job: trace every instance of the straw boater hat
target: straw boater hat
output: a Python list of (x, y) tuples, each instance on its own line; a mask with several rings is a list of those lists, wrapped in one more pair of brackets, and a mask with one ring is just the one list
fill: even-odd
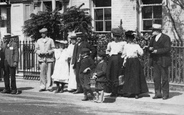
[(153, 24), (152, 27), (153, 30), (161, 30), (162, 29), (161, 24)]
[(11, 38), (11, 34), (10, 33), (6, 33), (3, 38), (6, 39), (7, 38)]
[(39, 30), (40, 33), (44, 33), (48, 31), (47, 28), (43, 28)]
[(76, 35), (78, 37), (83, 37), (85, 35), (81, 32), (77, 32)]
[(71, 34), (69, 37), (70, 39), (75, 40), (77, 38), (76, 34)]

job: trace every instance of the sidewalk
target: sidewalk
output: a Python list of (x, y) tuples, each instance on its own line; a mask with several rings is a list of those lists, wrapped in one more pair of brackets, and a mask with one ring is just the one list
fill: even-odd
[[(150, 97), (143, 97), (137, 100), (141, 101), (157, 103), (170, 104), (179, 105), (183, 105), (184, 107), (184, 92), (182, 91), (178, 91), (170, 90), (170, 98), (168, 100), (156, 99), (152, 99), (153, 95), (154, 97), (154, 92), (153, 88), (149, 88), (149, 93)], [(17, 85), (18, 89), (19, 89), (23, 91), (23, 93), (26, 92), (36, 92), (40, 93), (38, 92), (39, 90), (39, 81), (37, 80), (29, 80), (21, 79), (17, 79)], [(134, 100), (134, 98), (117, 97), (115, 102), (113, 103), (120, 103), (124, 100)], [(64, 93), (60, 94), (62, 95), (74, 95), (74, 94), (66, 92)], [(4, 83), (2, 82), (0, 82), (0, 87), (1, 89), (4, 88)], [(107, 93), (105, 93), (105, 97), (108, 97), (106, 98), (110, 99), (109, 94)], [(78, 94), (74, 96), (81, 96), (79, 97), (83, 98), (83, 94)], [(53, 92), (46, 92), (48, 91), (44, 92), (45, 93), (49, 93), (47, 94), (51, 93), (51, 96)], [(111, 100), (107, 100), (109, 101)], [(148, 85), (149, 87), (149, 84)]]
[[(170, 98), (166, 100), (158, 99), (152, 99), (153, 95), (154, 97), (154, 92), (153, 88), (149, 88), (149, 95), (151, 96), (144, 97), (137, 99), (133, 98), (117, 97), (111, 97), (110, 98), (109, 93), (105, 93), (105, 98), (104, 103), (95, 103), (91, 101), (87, 101), (85, 102), (80, 100), (83, 98), (83, 94), (73, 94), (68, 92), (60, 93), (55, 94), (54, 92), (49, 92), (47, 91), (39, 93), (39, 81), (37, 80), (31, 80), (19, 79), (18, 77), (17, 81), (17, 85), (18, 89), (22, 90), (22, 94), (17, 95), (1, 94), (0, 95), (0, 104), (2, 101), (2, 106), (1, 104), (0, 108), (2, 108), (3, 104), (8, 104), (5, 106), (9, 106), (11, 101), (9, 100), (13, 100), (15, 105), (20, 104), (18, 107), (21, 106), (19, 109), (23, 106), (20, 105), (25, 105), (25, 107), (29, 107), (31, 110), (27, 110), (27, 111), (32, 112), (32, 107), (33, 109), (34, 107), (37, 111), (38, 106), (41, 107), (39, 111), (41, 113), (43, 108), (47, 106), (51, 107), (45, 110), (49, 111), (53, 109), (53, 108), (62, 107), (58, 109), (59, 112), (62, 108), (62, 112), (66, 112), (65, 107), (69, 107), (72, 111), (74, 106), (77, 110), (87, 114), (82, 115), (88, 115), (88, 114), (93, 115), (184, 115), (184, 92), (180, 91), (175, 91), (171, 90), (170, 93)], [(0, 89), (1, 91), (4, 87), (4, 83), (0, 81)], [(66, 115), (76, 115), (71, 113)], [(54, 106), (48, 105), (50, 104), (54, 104)], [(31, 114), (33, 113), (29, 114), (27, 115), (33, 115)], [(4, 111), (3, 108), (2, 111)], [(38, 114), (41, 115), (43, 114)]]

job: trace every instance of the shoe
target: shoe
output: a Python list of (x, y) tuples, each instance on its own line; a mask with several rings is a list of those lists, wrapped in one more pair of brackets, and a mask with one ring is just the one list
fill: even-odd
[(40, 89), (39, 92), (47, 91), (45, 89)]
[(78, 91), (76, 91), (72, 94), (78, 94), (83, 92), (77, 90)]
[(165, 96), (161, 99), (166, 100), (170, 97), (169, 96)]
[(135, 99), (139, 99), (139, 96), (137, 95), (135, 95)]
[(163, 97), (161, 96), (156, 96), (152, 97), (152, 99), (158, 99)]
[(67, 91), (71, 93), (77, 91), (74, 89), (70, 90)]
[(53, 89), (47, 89), (47, 91), (52, 92), (53, 92)]
[(57, 88), (54, 93), (59, 93), (60, 92), (60, 88)]
[(7, 93), (8, 94), (12, 92), (9, 90), (3, 89), (5, 90), (1, 91), (1, 93)]
[(59, 92), (59, 93), (63, 93), (64, 91), (62, 88)]
[(11, 94), (17, 94), (18, 93), (17, 90), (13, 90), (12, 89)]
[(116, 97), (117, 95), (118, 94), (111, 93), (110, 97)]
[(88, 98), (84, 98), (84, 99), (81, 100), (83, 101), (88, 101), (89, 99)]

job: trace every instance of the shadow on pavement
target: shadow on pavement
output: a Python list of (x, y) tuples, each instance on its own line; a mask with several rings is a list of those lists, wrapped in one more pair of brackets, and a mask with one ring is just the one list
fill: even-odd
[(116, 101), (116, 97), (104, 97), (104, 99), (103, 103), (114, 103)]
[(184, 93), (176, 92), (170, 92), (169, 94), (169, 98), (172, 98), (176, 96), (182, 95)]
[(21, 90), (29, 90), (34, 88), (32, 87), (21, 87), (17, 89)]

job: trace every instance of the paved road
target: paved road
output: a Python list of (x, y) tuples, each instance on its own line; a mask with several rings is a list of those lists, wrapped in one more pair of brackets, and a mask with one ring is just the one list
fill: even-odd
[[(38, 92), (39, 81), (21, 80), (17, 80), (17, 86), (22, 90), (23, 90), (22, 94), (16, 95), (4, 94), (0, 94), (0, 115), (184, 115), (184, 92), (171, 91), (171, 98), (167, 100), (158, 99), (157, 101), (152, 99), (153, 94), (153, 90), (150, 90), (149, 97), (144, 97), (139, 99), (119, 97), (117, 98), (110, 98), (108, 93), (105, 96), (105, 103), (95, 103), (91, 101), (84, 102), (82, 101), (83, 95), (81, 94), (72, 94), (67, 92), (60, 94), (55, 94), (51, 92), (44, 92), (42, 93)], [(4, 85), (1, 81), (0, 86), (1, 90), (4, 86)]]

